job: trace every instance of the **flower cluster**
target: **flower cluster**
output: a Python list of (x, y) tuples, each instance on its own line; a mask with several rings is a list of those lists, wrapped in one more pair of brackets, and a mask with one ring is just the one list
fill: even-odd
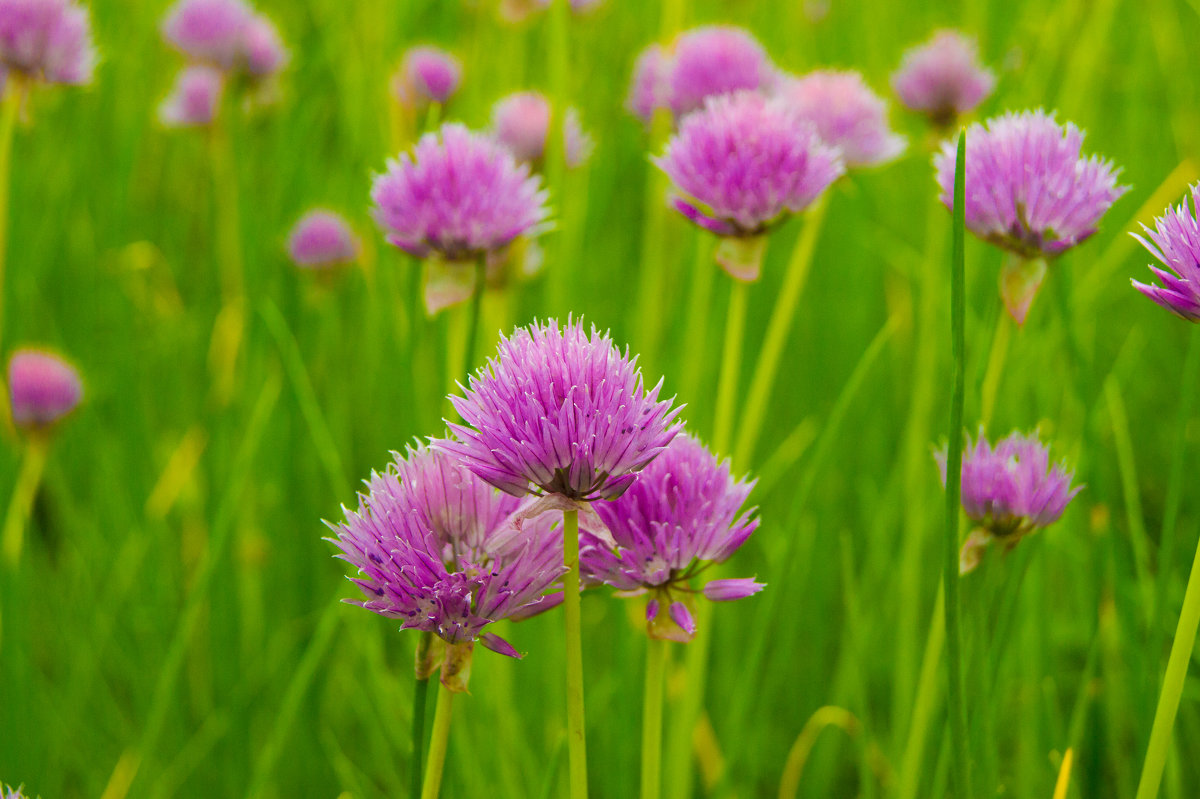
[(891, 130), (888, 123), (886, 102), (872, 91), (857, 71), (818, 70), (799, 77), (782, 78), (778, 93), (803, 119), (812, 123), (823, 142), (839, 150), (847, 167), (851, 168), (878, 165), (892, 160), (902, 153), (906, 145), (905, 139)]
[(289, 255), (298, 266), (315, 269), (324, 269), (347, 264), (357, 259), (360, 248), (359, 242), (347, 222), (338, 214), (325, 210), (314, 210), (304, 215), (296, 224), (289, 235), (287, 247)]
[[(503, 98), (496, 103), (492, 112), (492, 132), (495, 138), (507, 147), (519, 161), (539, 165), (544, 158), (551, 118), (551, 106), (549, 101), (542, 93), (529, 91), (516, 93)], [(591, 155), (594, 145), (592, 138), (582, 128), (576, 108), (567, 108), (562, 121), (563, 141), (567, 167), (574, 168), (584, 163)]]
[[(609, 536), (586, 532), (581, 543), (581, 565), (586, 583), (603, 583), (630, 594), (649, 594), (647, 620), (650, 637), (681, 641), (690, 641), (696, 630), (690, 606), (696, 592), (690, 582), (710, 564), (725, 562), (759, 526), (753, 509), (742, 510), (754, 483), (733, 479), (728, 462), (722, 463), (694, 438), (680, 434), (644, 469), (627, 492), (613, 502), (593, 505)], [(765, 587), (749, 577), (709, 580), (700, 591), (708, 600), (725, 601), (748, 597)]]
[(1197, 218), (1197, 209), (1200, 205), (1200, 183), (1191, 187), (1192, 202), (1190, 209), (1186, 198), (1176, 207), (1167, 209), (1161, 217), (1156, 218), (1154, 231), (1142, 225), (1146, 236), (1132, 234), (1166, 269), (1150, 266), (1151, 270), (1163, 286), (1132, 281), (1135, 288), (1156, 303), (1182, 318), (1192, 322), (1200, 321), (1200, 222)]
[(97, 56), (92, 41), (90, 17), (86, 8), (73, 0), (0, 0), (0, 72), (28, 80), (72, 85), (85, 84), (91, 81)]
[(905, 53), (900, 68), (891, 76), (892, 87), (903, 104), (909, 109), (926, 115), (935, 126), (943, 129), (951, 127), (958, 116), (972, 111), (991, 93), (995, 85), (995, 75), (980, 63), (976, 42), (955, 30), (942, 30), (936, 32), (928, 42)]
[(18, 349), (11, 357), (8, 369), (9, 399), (13, 422), (18, 428), (28, 431), (39, 431), (48, 429), (74, 410), (83, 398), (83, 386), (78, 371), (62, 358), (49, 352), (33, 349)]

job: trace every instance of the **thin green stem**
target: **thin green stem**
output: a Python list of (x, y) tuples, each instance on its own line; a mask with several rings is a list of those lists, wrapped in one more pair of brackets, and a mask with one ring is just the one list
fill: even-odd
[(1179, 621), (1177, 626), (1157, 707), (1146, 757), (1135, 799), (1153, 799), (1157, 796), (1171, 742), (1171, 735), (1200, 621), (1200, 541), (1198, 541)]
[(475, 277), (466, 340), (464, 346), (464, 356), (463, 361), (460, 365), (460, 374), (464, 378), (472, 372), (478, 341), (478, 333), (480, 325), (481, 307), (486, 287), (485, 283), (486, 273), (486, 256), (480, 256), (475, 265)]
[(915, 799), (919, 794), (920, 772), (925, 753), (925, 746), (930, 724), (940, 698), (936, 690), (938, 668), (943, 650), (946, 630), (944, 619), (945, 601), (944, 586), (939, 588), (921, 665), (916, 698), (913, 706), (912, 719), (904, 750), (896, 795), (897, 799)]
[[(215, 233), (217, 266), (221, 287), (222, 307), (215, 321), (210, 352), (210, 369), (214, 375), (213, 392), (218, 402), (224, 406), (234, 394), (237, 361), (245, 328), (245, 274), (240, 239), (239, 191), (231, 136), (219, 119), (210, 130), (210, 156), (214, 188), (216, 223)], [(228, 120), (232, 109), (227, 107), (223, 116)]]
[(964, 184), (966, 133), (959, 136), (956, 164), (954, 198), (953, 253), (951, 264), (951, 323), (954, 372), (947, 459), (946, 516), (943, 569), (948, 683), (948, 706), (951, 736), (954, 748), (952, 760), (956, 796), (971, 799), (969, 752), (967, 748), (967, 729), (963, 689), (961, 630), (959, 594), (959, 527), (963, 433), (963, 411), (965, 391), (965, 318), (964, 259), (965, 239)]
[(563, 514), (564, 562), (567, 572), (564, 577), (564, 613), (566, 629), (566, 649), (567, 727), (571, 799), (586, 799), (588, 793), (587, 774), (581, 629), (580, 584), (578, 528), (578, 510), (565, 510)]
[(734, 455), (734, 462), (745, 465), (751, 460), (766, 416), (766, 410), (777, 375), (779, 365), (793, 322), (798, 302), (809, 274), (815, 247), (828, 205), (828, 196), (822, 195), (811, 207), (804, 219), (804, 226), (798, 237), (772, 312), (751, 380)]
[[(687, 352), (705, 352), (708, 338), (708, 328), (713, 290), (719, 268), (712, 262), (710, 236), (697, 228), (694, 271), (686, 277), (691, 286), (687, 308), (688, 314), (684, 330), (683, 345)], [(686, 357), (681, 359), (680, 392), (685, 402), (699, 400), (700, 384), (705, 358)]]
[(663, 722), (663, 701), (666, 665), (668, 658), (668, 641), (649, 638), (647, 642), (647, 659), (642, 726), (642, 754), (641, 799), (658, 799), (661, 791), (662, 736)]
[(5, 564), (11, 570), (15, 570), (19, 564), (23, 544), (25, 528), (41, 481), (48, 450), (48, 439), (43, 436), (29, 438), (23, 457), (20, 470), (5, 517), (2, 538), (2, 544)]
[(428, 756), (426, 763), (423, 786), (420, 795), (422, 799), (436, 799), (439, 795), (450, 729), (453, 692), (440, 682)]
[(736, 279), (732, 285), (726, 321), (726, 327), (717, 398), (713, 440), (716, 453), (727, 453), (731, 441), (737, 394), (737, 385), (740, 371), (749, 288), (749, 284)]
[[(414, 681), (414, 696), (411, 726), (412, 762), (411, 787), (411, 795), (415, 796), (419, 795), (422, 782), (422, 753), (424, 746), (424, 730), (430, 678), (417, 675)], [(422, 631), (421, 636), (433, 636), (428, 631)]]
[(23, 82), (17, 75), (9, 73), (10, 86), (0, 103), (0, 344), (3, 340), (3, 331), (5, 316), (4, 288), (9, 210), (10, 174), (15, 123), (23, 94)]

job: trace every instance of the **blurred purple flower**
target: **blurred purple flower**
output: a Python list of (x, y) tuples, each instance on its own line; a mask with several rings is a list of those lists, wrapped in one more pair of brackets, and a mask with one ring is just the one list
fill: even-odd
[(635, 62), (629, 95), (626, 104), (628, 110), (649, 126), (656, 111), (661, 108), (669, 108), (668, 96), (669, 88), (668, 83), (671, 67), (670, 57), (662, 46), (656, 43), (644, 49)]
[[(492, 132), (495, 138), (507, 147), (519, 161), (537, 164), (543, 160), (552, 109), (547, 98), (542, 93), (529, 91), (511, 94), (498, 101), (492, 110)], [(568, 107), (563, 122), (567, 167), (574, 168), (585, 162), (590, 156), (594, 146), (590, 135), (582, 130), (577, 111)]]
[[(1073, 474), (1062, 465), (1050, 465), (1048, 447), (1040, 442), (1036, 434), (1024, 435), (1016, 431), (998, 442), (993, 450), (981, 431), (974, 444), (968, 439), (963, 458), (961, 477), (961, 502), (966, 515), (979, 528), (966, 541), (960, 559), (961, 572), (968, 572), (977, 565), (982, 548), (994, 539), (1003, 541), (1009, 549), (1023, 537), (1057, 521), (1082, 486), (1072, 487)], [(947, 447), (942, 447), (935, 455), (944, 485), (946, 481)]]
[(262, 78), (276, 73), (284, 67), (288, 60), (288, 53), (273, 22), (262, 15), (254, 15), (245, 27), (242, 34), (242, 54), (246, 71), (253, 77)]
[(393, 82), (393, 91), (399, 103), (410, 108), (420, 108), (432, 103), (445, 104), (459, 88), (462, 78), (462, 66), (460, 61), (448, 52), (435, 47), (421, 46), (408, 49)]
[(49, 83), (83, 84), (91, 81), (96, 59), (92, 38), (90, 18), (87, 9), (72, 0), (0, 0), (0, 65), (4, 70)]
[(159, 117), (163, 124), (172, 127), (183, 127), (207, 125), (213, 121), (219, 107), (224, 85), (224, 73), (215, 68), (203, 65), (192, 65), (181, 70), (173, 87), (159, 108)]
[(242, 0), (178, 0), (168, 11), (162, 26), (162, 33), (168, 43), (190, 59), (228, 71), (243, 69), (253, 78), (264, 78), (280, 70), (287, 62), (288, 54), (273, 23), (263, 15), (257, 14)]
[(1192, 203), (1190, 209), (1186, 198), (1173, 208), (1169, 207), (1161, 217), (1156, 218), (1154, 231), (1142, 225), (1147, 237), (1131, 233), (1166, 269), (1150, 266), (1151, 271), (1162, 282), (1162, 286), (1131, 281), (1135, 288), (1156, 303), (1186, 320), (1194, 322), (1200, 321), (1200, 222), (1197, 217), (1197, 210), (1200, 206), (1200, 183), (1191, 186)]
[(926, 114), (935, 125), (945, 128), (953, 124), (957, 117), (974, 109), (992, 92), (995, 84), (995, 75), (980, 63), (976, 41), (954, 30), (939, 30), (928, 42), (905, 52), (899, 69), (892, 76), (892, 86), (902, 103), (911, 110)]
[(726, 26), (708, 26), (686, 31), (674, 41), (670, 58), (670, 68), (666, 76), (667, 90), (666, 102), (677, 118), (703, 107), (709, 97), (731, 93), (740, 90), (767, 90), (775, 79), (775, 69), (761, 44), (749, 33), (741, 28)]
[(288, 254), (298, 266), (313, 268), (324, 268), (347, 264), (357, 259), (360, 248), (359, 242), (347, 222), (338, 214), (331, 211), (318, 209), (308, 212), (299, 219), (288, 236)]
[[(667, 145), (663, 155), (653, 160), (671, 179), (679, 195), (672, 200), (675, 207), (696, 224), (720, 236), (735, 239), (755, 239), (790, 214), (802, 212), (844, 171), (839, 153), (821, 141), (813, 125), (800, 117), (796, 110), (782, 100), (747, 91), (710, 98), (702, 111), (687, 116)], [(753, 281), (758, 275), (761, 257), (744, 261), (718, 253), (718, 259), (734, 278)]]
[[(469, 644), (479, 639), (489, 649), (512, 657), (521, 657), (507, 641), (485, 630), (488, 625), (539, 604), (563, 573), (561, 535), (548, 515), (530, 521), (519, 539), (510, 538), (503, 546), (493, 546), (495, 536), (522, 501), (497, 491), (470, 473), (450, 456), (425, 446), (395, 454), (395, 461), (383, 474), (373, 473), (355, 511), (345, 510), (345, 521), (329, 525), (337, 537), (328, 539), (342, 550), (338, 557), (354, 565), (362, 576), (351, 580), (361, 588), (367, 600), (346, 600), (386, 617), (400, 620), (402, 628), (433, 632), (450, 645)], [(451, 676), (443, 667), (443, 683)]]
[(653, 460), (681, 429), (670, 401), (657, 399), (663, 382), (646, 392), (635, 360), (620, 352), (606, 335), (585, 332), (581, 320), (569, 321), (562, 329), (554, 319), (517, 329), (499, 342), (498, 355), (471, 377), (463, 396), (451, 396), (451, 402), (465, 424), (450, 424), (456, 440), (437, 445), (461, 459), (476, 475), (513, 496), (552, 494), (571, 503), (617, 498), (635, 481), (636, 473)]
[(778, 93), (802, 118), (812, 122), (823, 141), (839, 149), (848, 168), (877, 165), (891, 160), (902, 153), (906, 145), (905, 139), (892, 131), (888, 123), (886, 102), (867, 86), (860, 73), (853, 71), (818, 70), (799, 77), (783, 78)]
[[(605, 583), (623, 592), (651, 594), (647, 612), (648, 632), (652, 637), (681, 641), (690, 641), (695, 631), (688, 605), (696, 592), (690, 582), (711, 563), (721, 563), (731, 556), (760, 524), (752, 509), (742, 510), (754, 483), (733, 479), (728, 461), (721, 462), (695, 439), (681, 433), (640, 474), (628, 491), (611, 503), (596, 503), (593, 507), (611, 535), (611, 542), (585, 531), (581, 539), (581, 567), (586, 583)], [(710, 580), (701, 590), (708, 600), (726, 601), (744, 598), (760, 591), (764, 585), (747, 578)], [(670, 610), (667, 615), (659, 612), (664, 605)]]
[(22, 430), (38, 430), (49, 428), (77, 407), (83, 396), (83, 385), (78, 371), (62, 358), (49, 352), (33, 349), (18, 349), (11, 357), (8, 369), (8, 382), (10, 406), (14, 424)]
[(473, 133), (460, 124), (446, 124), (437, 132), (424, 134), (411, 152), (389, 162), (387, 172), (375, 178), (371, 193), (374, 217), (392, 244), (421, 259), (436, 254), (448, 261), (470, 261), (503, 247), (518, 236), (534, 231), (547, 220), (546, 195), (539, 176), (531, 175), (529, 165), (518, 164), (510, 152), (491, 137)]

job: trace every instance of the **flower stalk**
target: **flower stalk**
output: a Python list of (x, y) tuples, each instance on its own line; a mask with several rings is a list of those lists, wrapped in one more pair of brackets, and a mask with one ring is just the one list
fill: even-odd
[(564, 562), (567, 571), (564, 577), (564, 612), (566, 631), (566, 654), (567, 722), (570, 795), (572, 799), (586, 799), (588, 794), (587, 779), (586, 747), (582, 661), (578, 510), (563, 510)]
[(663, 725), (663, 701), (666, 665), (668, 660), (668, 641), (647, 637), (647, 662), (645, 680), (642, 737), (641, 799), (659, 799), (661, 791), (662, 735)]
[(450, 729), (452, 710), (453, 692), (444, 682), (440, 682), (433, 726), (422, 788), (420, 793), (421, 799), (435, 799), (439, 796)]

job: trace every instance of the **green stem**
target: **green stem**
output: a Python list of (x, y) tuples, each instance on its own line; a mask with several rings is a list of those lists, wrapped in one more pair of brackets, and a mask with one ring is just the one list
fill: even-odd
[[(223, 406), (233, 396), (237, 361), (245, 329), (244, 268), (240, 240), (239, 196), (231, 137), (219, 119), (210, 130), (210, 156), (214, 189), (216, 221), (216, 256), (222, 296), (222, 307), (214, 325), (212, 345), (210, 351), (210, 368), (214, 376), (213, 394)], [(223, 116), (228, 118), (232, 109), (227, 107)]]
[(464, 345), (464, 357), (459, 374), (465, 376), (472, 373), (478, 342), (478, 333), (480, 325), (481, 307), (486, 287), (485, 283), (486, 275), (486, 256), (480, 256), (475, 265), (475, 276), (466, 341)]
[(902, 760), (896, 799), (915, 799), (919, 794), (920, 768), (924, 758), (926, 740), (932, 718), (940, 698), (936, 690), (936, 678), (945, 640), (946, 628), (944, 622), (945, 599), (944, 588), (939, 587), (921, 666), (916, 698), (913, 706), (912, 721), (906, 741)]
[(951, 265), (951, 321), (954, 373), (947, 460), (946, 523), (944, 542), (943, 579), (944, 587), (950, 733), (954, 748), (952, 760), (956, 796), (970, 799), (969, 769), (966, 716), (964, 707), (959, 592), (959, 527), (963, 433), (963, 412), (965, 389), (965, 324), (964, 251), (965, 247), (964, 184), (966, 131), (959, 136), (956, 165), (954, 201), (953, 254)]
[[(688, 303), (688, 315), (683, 340), (684, 352), (706, 352), (712, 293), (718, 269), (712, 262), (710, 238), (703, 230), (697, 229), (696, 244), (696, 257), (693, 273), (687, 276), (692, 288)], [(701, 371), (706, 359), (693, 357), (685, 357), (681, 366), (680, 393), (686, 402), (699, 399)]]
[(804, 221), (804, 226), (797, 240), (788, 265), (783, 284), (780, 288), (751, 380), (733, 461), (744, 465), (751, 460), (766, 414), (766, 410), (778, 371), (779, 363), (791, 329), (799, 299), (809, 274), (816, 243), (826, 213), (828, 198), (823, 194), (811, 207)]
[(439, 794), (448, 742), (451, 719), (453, 692), (440, 682), (428, 756), (426, 763), (423, 786), (420, 795), (421, 799), (437, 799)]
[[(413, 714), (411, 723), (412, 765), (411, 795), (415, 796), (419, 794), (422, 781), (422, 751), (424, 747), (424, 727), (428, 696), (428, 690), (430, 679), (417, 677), (414, 682), (414, 691)], [(421, 635), (432, 635), (424, 631)]]
[(726, 328), (716, 406), (713, 440), (714, 448), (717, 453), (727, 453), (731, 441), (744, 334), (749, 284), (736, 279), (732, 285), (726, 321)]
[(564, 562), (567, 572), (564, 577), (564, 613), (566, 629), (566, 647), (567, 727), (571, 799), (586, 799), (588, 793), (587, 774), (581, 629), (580, 584), (578, 530), (578, 510), (565, 510), (563, 514)]
[(646, 668), (642, 736), (641, 799), (658, 799), (661, 791), (662, 735), (663, 723), (663, 701), (666, 665), (668, 657), (667, 641), (649, 638), (647, 642), (647, 664)]
[(36, 436), (30, 438), (23, 457), (21, 467), (9, 506), (5, 518), (2, 539), (2, 544), (5, 563), (10, 569), (15, 570), (19, 564), (23, 543), (25, 529), (41, 480), (48, 450), (48, 439), (44, 436)]
[(23, 94), (23, 81), (11, 72), (9, 76), (10, 85), (9, 90), (0, 102), (0, 342), (2, 342), (4, 319), (4, 286), (9, 215), (10, 172), (12, 156), (12, 146), (17, 116)]

